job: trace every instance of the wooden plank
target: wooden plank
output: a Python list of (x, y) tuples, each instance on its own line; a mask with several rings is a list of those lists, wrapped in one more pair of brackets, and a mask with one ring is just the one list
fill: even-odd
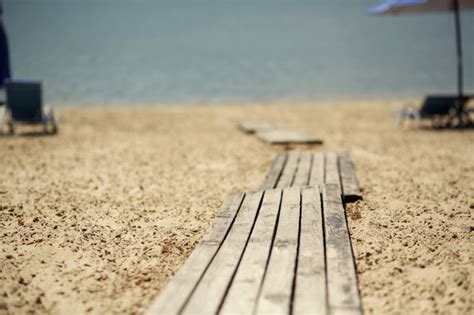
[[(234, 274), (251, 233), (258, 209), (263, 196), (263, 191), (247, 194), (246, 195), (238, 214), (225, 240), (195, 290), (188, 302), (184, 308), (182, 314), (213, 314), (217, 312), (225, 295), (226, 290), (230, 283)], [(174, 293), (178, 294), (179, 290)]]
[(190, 256), (171, 281), (155, 301), (146, 313), (147, 315), (164, 314), (178, 314), (180, 310), (183, 306), (200, 280), (206, 269), (214, 257), (230, 228), (235, 217), (238, 213), (245, 195), (244, 193), (235, 193), (227, 196), (212, 225)]
[(309, 184), (309, 180), (311, 168), (311, 162), (312, 158), (311, 153), (307, 152), (302, 152), (301, 154), (300, 152), (300, 157), (295, 177), (292, 186), (301, 187), (306, 186)]
[(295, 269), (299, 228), (300, 206), (300, 188), (287, 188), (283, 192), (282, 203), (279, 216), (277, 229), (270, 258), (261, 291), (257, 304), (256, 314), (289, 314), (290, 310)]
[(318, 187), (308, 187), (303, 189), (302, 194), (301, 226), (298, 263), (296, 277), (296, 282), (293, 306), (293, 314), (327, 314), (326, 285), (325, 263), (324, 250), (323, 224), (320, 192)]
[(260, 139), (268, 143), (273, 144), (322, 144), (323, 142), (322, 140), (310, 137), (304, 134), (300, 133), (296, 131), (284, 129), (267, 129), (265, 130), (260, 130), (256, 132), (256, 136)]
[(329, 310), (331, 314), (362, 314), (360, 298), (358, 289), (356, 272), (349, 233), (339, 187), (335, 184), (325, 184), (323, 191), (324, 224), (325, 228), (326, 256), (327, 279), (328, 301)]
[(327, 154), (326, 152), (325, 163), (325, 179), (324, 183), (331, 184), (336, 184), (339, 188), (339, 189), (342, 193), (338, 164), (338, 158), (336, 153), (332, 152), (328, 152)]
[(275, 188), (281, 175), (286, 163), (288, 155), (287, 153), (279, 153), (275, 158), (272, 165), (271, 169), (266, 178), (264, 182), (260, 187), (259, 190), (270, 189), (271, 189)]
[(290, 187), (293, 183), (299, 160), (299, 153), (295, 153), (293, 152), (288, 154), (287, 160), (285, 166), (276, 186), (276, 188), (286, 188)]
[(282, 190), (277, 189), (266, 191), (258, 216), (254, 229), (236, 274), (226, 297), (222, 308), (219, 314), (252, 314), (255, 307), (264, 273), (271, 248), (274, 231), (282, 194)]
[(340, 176), (342, 184), (342, 190), (345, 202), (352, 202), (357, 200), (362, 199), (362, 193), (361, 193), (357, 179), (355, 175), (353, 164), (346, 153), (342, 153), (344, 154), (339, 155), (339, 164)]
[(239, 123), (239, 128), (243, 131), (247, 133), (256, 133), (256, 132), (275, 128), (273, 124), (269, 122), (265, 121), (244, 121)]
[(310, 178), (309, 183), (310, 186), (317, 186), (322, 187), (324, 183), (325, 179), (325, 157), (323, 153), (313, 153), (312, 158), (312, 162)]

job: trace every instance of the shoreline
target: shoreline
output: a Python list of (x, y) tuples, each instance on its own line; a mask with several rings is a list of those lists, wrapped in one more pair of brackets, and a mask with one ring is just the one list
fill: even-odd
[[(368, 98), (364, 96), (359, 97), (346, 97), (338, 98), (330, 97), (318, 99), (296, 100), (298, 99), (280, 100), (273, 100), (269, 99), (259, 100), (214, 100), (208, 101), (186, 102), (134, 102), (130, 101), (122, 102), (102, 102), (98, 103), (90, 102), (85, 103), (75, 102), (49, 102), (45, 100), (46, 106), (51, 106), (55, 108), (125, 108), (129, 107), (136, 108), (145, 108), (184, 107), (218, 107), (263, 106), (284, 106), (290, 104), (297, 106), (311, 105), (312, 106), (353, 104), (351, 105), (374, 104), (386, 104), (390, 103), (399, 105), (403, 105), (407, 103), (412, 103), (416, 106), (420, 105), (427, 93), (416, 96), (400, 98), (396, 96), (390, 97), (372, 97)], [(449, 95), (453, 95), (457, 93), (432, 93), (430, 94)]]
[[(395, 127), (391, 118), (392, 109), (403, 106), (405, 101), (357, 102), (334, 101), (293, 103), (284, 102), (231, 105), (123, 106), (54, 106), (61, 116), (60, 134), (53, 137), (0, 137), (0, 174), (0, 209), (2, 233), (0, 255), (0, 312), (23, 313), (33, 309), (39, 313), (69, 314), (72, 308), (77, 314), (98, 314), (106, 312), (139, 313), (144, 312), (191, 252), (209, 226), (227, 192), (256, 190), (270, 168), (273, 155), (281, 150), (348, 150), (365, 199), (348, 207), (348, 219), (364, 309), (367, 314), (427, 313), (442, 312), (467, 313), (473, 309), (470, 299), (473, 258), (470, 242), (470, 214), (474, 206), (474, 162), (472, 156), (473, 132), (469, 130), (437, 131)], [(266, 120), (324, 139), (323, 146), (270, 146), (240, 132), (236, 123), (249, 118)]]

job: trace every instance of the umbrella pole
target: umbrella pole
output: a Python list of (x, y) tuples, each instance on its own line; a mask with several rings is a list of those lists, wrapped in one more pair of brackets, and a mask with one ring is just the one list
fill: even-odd
[[(469, 123), (469, 117), (464, 111), (464, 106), (465, 101), (463, 93), (463, 62), (462, 39), (461, 28), (460, 15), (459, 0), (453, 0), (453, 7), (455, 23), (456, 40), (457, 58), (458, 92), (458, 96), (457, 117), (460, 125), (464, 125)], [(465, 117), (467, 121), (463, 121)]]
[(457, 59), (458, 81), (458, 96), (461, 98), (463, 95), (463, 65), (462, 44), (461, 25), (460, 21), (459, 2), (458, 0), (454, 0), (454, 6), (455, 28), (456, 33), (457, 55)]

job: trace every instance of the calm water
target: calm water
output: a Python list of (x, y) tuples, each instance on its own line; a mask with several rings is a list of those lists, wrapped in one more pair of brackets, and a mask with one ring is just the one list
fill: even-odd
[[(41, 79), (44, 83), (46, 101), (55, 104), (166, 103), (209, 103), (247, 101), (398, 98), (416, 97), (428, 92), (455, 92), (456, 82), (453, 17), (449, 13), (401, 16), (370, 17), (366, 10), (379, 0), (179, 0), (175, 1), (65, 0), (4, 0), (5, 13), (4, 20), (9, 37), (14, 76), (23, 79)], [(466, 91), (474, 93), (474, 12), (462, 14), (463, 22)]]

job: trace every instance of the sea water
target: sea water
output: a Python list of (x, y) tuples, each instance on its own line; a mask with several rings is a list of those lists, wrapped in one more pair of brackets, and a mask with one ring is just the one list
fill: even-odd
[[(427, 93), (456, 93), (456, 53), (453, 13), (446, 13), (375, 17), (368, 14), (368, 9), (380, 0), (127, 0), (4, 0), (4, 23), (9, 39), (13, 76), (17, 79), (37, 79), (43, 82), (46, 102), (57, 105), (106, 104), (176, 104), (369, 99), (395, 99), (419, 97)], [(463, 12), (462, 18), (464, 52), (465, 90), (474, 94), (474, 12)]]

